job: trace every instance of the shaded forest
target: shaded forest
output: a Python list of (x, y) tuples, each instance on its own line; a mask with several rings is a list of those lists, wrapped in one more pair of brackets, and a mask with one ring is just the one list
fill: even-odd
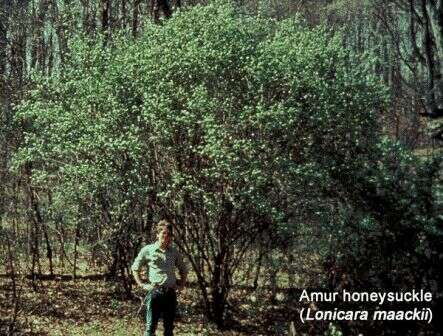
[[(40, 301), (46, 294), (86, 287), (76, 296), (88, 296), (88, 286), (97, 289), (91, 297), (107, 287), (106, 304), (127, 315), (134, 313), (138, 293), (129, 268), (140, 247), (154, 239), (152, 228), (163, 217), (175, 225), (175, 242), (191, 268), (191, 282), (183, 300), (191, 302), (208, 333), (237, 332), (241, 334), (283, 335), (293, 332), (308, 335), (370, 334), (439, 335), (443, 327), (437, 318), (431, 323), (316, 323), (310, 326), (297, 323), (301, 303), (296, 299), (301, 289), (403, 291), (418, 288), (433, 292), (432, 310), (437, 317), (443, 311), (441, 266), (443, 253), (441, 144), (443, 133), (443, 1), (431, 0), (218, 1), (2, 0), (0, 11), (0, 261), (0, 334), (50, 334), (31, 320), (29, 292)], [(49, 300), (47, 316), (58, 317)], [(183, 326), (200, 323), (191, 317)], [(198, 328), (189, 334), (205, 334)]]

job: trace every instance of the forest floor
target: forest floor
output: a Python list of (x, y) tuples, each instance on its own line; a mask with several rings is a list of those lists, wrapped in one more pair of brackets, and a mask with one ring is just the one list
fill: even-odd
[[(124, 294), (118, 281), (105, 280), (102, 275), (89, 274), (74, 280), (69, 275), (59, 276), (49, 280), (36, 280), (34, 289), (29, 278), (17, 279), (18, 307), (17, 321), (14, 336), (142, 336), (144, 327), (144, 311), (141, 304), (144, 297), (143, 291), (134, 289), (132, 298)], [(412, 323), (393, 324), (388, 321), (377, 323), (357, 321), (346, 323), (346, 329), (341, 333), (334, 331), (337, 325), (326, 321), (302, 324), (297, 316), (300, 310), (309, 306), (314, 310), (331, 310), (335, 305), (307, 303), (299, 302), (301, 290), (282, 285), (283, 281), (278, 281), (280, 286), (273, 296), (268, 286), (262, 285), (255, 291), (245, 286), (235, 286), (230, 296), (227, 320), (227, 330), (221, 331), (206, 319), (196, 283), (192, 281), (178, 296), (178, 315), (174, 336), (248, 336), (284, 336), (289, 334), (289, 321), (293, 321), (297, 335), (305, 336), (370, 335), (440, 335), (433, 330), (431, 325)], [(10, 279), (0, 271), (0, 335), (12, 335), (7, 332), (14, 309)], [(410, 329), (424, 331), (415, 333), (405, 332)], [(362, 310), (357, 305), (345, 309)], [(162, 335), (162, 322), (156, 335)], [(364, 307), (369, 307), (365, 302)]]
[[(133, 298), (129, 299), (121, 293), (115, 281), (106, 281), (102, 279), (83, 278), (74, 280), (67, 278), (56, 278), (52, 280), (37, 280), (37, 290), (32, 289), (31, 280), (22, 280), (19, 286), (19, 296), (18, 331), (13, 335), (50, 335), (59, 336), (82, 335), (98, 335), (123, 336), (142, 335), (144, 326), (144, 311), (141, 307), (143, 293), (135, 291)], [(289, 328), (288, 322), (293, 314), (288, 309), (290, 298), (282, 290), (277, 296), (278, 302), (269, 303), (267, 292), (253, 292), (248, 289), (235, 289), (230, 302), (231, 308), (235, 315), (227, 331), (219, 331), (205, 319), (203, 307), (199, 303), (199, 293), (195, 284), (191, 284), (179, 296), (179, 316), (177, 320), (175, 332), (175, 336), (196, 335), (221, 335), (225, 336), (262, 335), (286, 335)], [(10, 279), (0, 278), (0, 335), (7, 326), (7, 318), (12, 315), (13, 308), (10, 290)], [(158, 334), (162, 335), (162, 326), (160, 321)]]

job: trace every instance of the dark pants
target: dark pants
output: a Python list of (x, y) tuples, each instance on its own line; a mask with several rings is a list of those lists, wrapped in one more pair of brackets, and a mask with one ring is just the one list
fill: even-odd
[(162, 288), (157, 288), (150, 291), (146, 297), (146, 327), (144, 336), (154, 336), (160, 316), (163, 316), (164, 336), (173, 336), (174, 321), (176, 313), (177, 301), (175, 290)]

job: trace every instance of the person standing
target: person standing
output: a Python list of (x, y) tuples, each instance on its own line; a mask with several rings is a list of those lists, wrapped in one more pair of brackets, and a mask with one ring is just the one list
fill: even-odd
[[(154, 336), (160, 316), (163, 315), (164, 336), (173, 336), (174, 322), (177, 305), (177, 292), (181, 291), (186, 283), (187, 273), (187, 268), (180, 253), (172, 244), (173, 236), (173, 231), (172, 226), (167, 220), (161, 220), (157, 225), (156, 229), (157, 233), (157, 241), (142, 248), (135, 259), (131, 268), (136, 282), (142, 288), (147, 291), (146, 301), (146, 327), (144, 336)], [(141, 279), (141, 270), (145, 265), (148, 269), (147, 275), (148, 283), (143, 283)], [(175, 271), (175, 267), (179, 269), (180, 278), (176, 280)]]

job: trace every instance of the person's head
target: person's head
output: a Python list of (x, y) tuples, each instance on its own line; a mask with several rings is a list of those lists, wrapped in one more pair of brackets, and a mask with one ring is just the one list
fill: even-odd
[(172, 225), (166, 220), (160, 220), (156, 226), (157, 240), (162, 248), (166, 248), (170, 246), (172, 242), (172, 238), (173, 230)]

